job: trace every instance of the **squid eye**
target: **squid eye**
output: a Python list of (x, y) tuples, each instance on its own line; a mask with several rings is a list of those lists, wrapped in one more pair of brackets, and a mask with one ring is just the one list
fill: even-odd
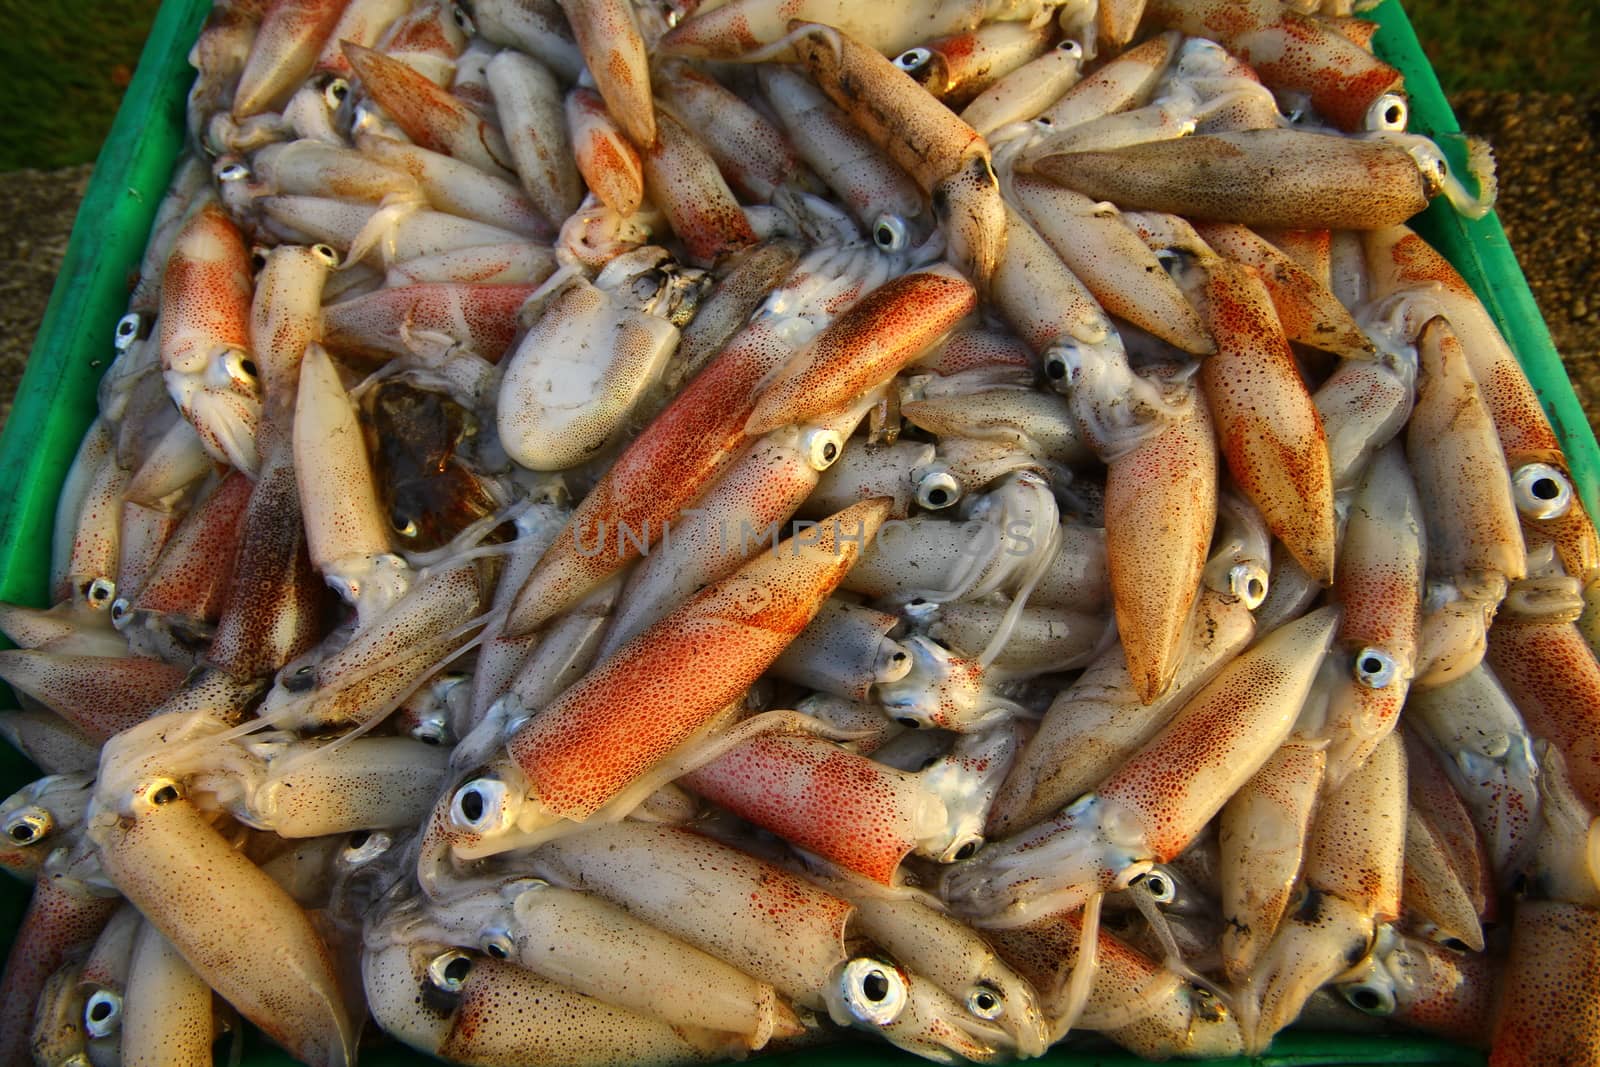
[(899, 252), (909, 245), (909, 230), (904, 220), (896, 216), (885, 215), (878, 218), (872, 228), (873, 240), (877, 247), (886, 252)]
[(979, 835), (966, 835), (962, 838), (958, 839), (959, 843), (953, 846), (953, 850), (948, 853), (951, 861), (956, 862), (968, 860), (974, 856), (983, 843), (983, 838)]
[(928, 67), (932, 61), (933, 55), (929, 49), (918, 47), (907, 50), (896, 57), (893, 63), (901, 70), (914, 75)]
[(251, 268), (253, 272), (258, 274), (263, 271), (268, 261), (268, 254), (266, 249), (260, 246), (256, 246), (251, 249), (250, 256)]
[(1380, 649), (1368, 647), (1360, 650), (1356, 653), (1353, 664), (1353, 677), (1362, 685), (1372, 689), (1382, 689), (1388, 686), (1395, 680), (1398, 670), (1395, 660), (1386, 652)]
[(844, 963), (838, 982), (838, 991), (850, 1016), (862, 1022), (877, 1026), (889, 1026), (902, 1014), (909, 1000), (908, 982), (898, 969), (875, 959), (857, 958)]
[(874, 678), (876, 682), (898, 682), (908, 675), (913, 665), (910, 653), (898, 642), (885, 640), (884, 645), (880, 648), (874, 670)]
[(449, 993), (459, 992), (474, 963), (473, 958), (465, 952), (458, 950), (450, 950), (434, 958), (429, 964), (427, 970), (429, 980), (436, 988)]
[(1409, 145), (1409, 151), (1414, 161), (1430, 185), (1430, 193), (1435, 192), (1450, 178), (1450, 168), (1443, 154), (1434, 143), (1425, 139), (1418, 139)]
[(452, 799), (450, 813), (451, 823), (458, 828), (476, 833), (485, 833), (501, 825), (506, 815), (509, 797), (507, 788), (503, 782), (490, 778), (477, 778), (466, 783), (457, 790)]
[(933, 510), (949, 507), (961, 498), (961, 484), (947, 471), (935, 471), (927, 474), (918, 483), (916, 498), (918, 505), (924, 509)]
[(325, 244), (318, 244), (311, 247), (312, 252), (330, 266), (337, 266), (339, 262), (340, 258), (336, 250), (329, 245)]
[(979, 1018), (992, 1021), (1003, 1016), (1005, 1012), (1004, 1002), (998, 991), (986, 986), (979, 986), (966, 997), (966, 1006), (968, 1011)]
[(646, 302), (656, 297), (670, 282), (669, 274), (658, 268), (653, 268), (642, 272), (633, 277), (630, 283), (631, 294), (639, 301)]
[(340, 855), (341, 862), (348, 866), (359, 866), (367, 864), (388, 852), (392, 845), (392, 839), (387, 833), (359, 830), (350, 834), (346, 844)]
[(1396, 1009), (1396, 1005), (1393, 994), (1388, 988), (1374, 984), (1360, 983), (1341, 988), (1341, 993), (1352, 1006), (1369, 1015), (1378, 1016), (1392, 1015)]
[(1071, 369), (1065, 354), (1055, 350), (1046, 353), (1043, 366), (1046, 377), (1054, 383), (1063, 383), (1068, 379)]
[(98, 608), (112, 605), (115, 601), (116, 586), (114, 582), (107, 578), (101, 577), (89, 582), (85, 587), (85, 596), (91, 605)]
[(112, 603), (110, 615), (113, 626), (119, 628), (127, 622), (131, 613), (131, 602), (125, 597), (119, 597)]
[(1371, 132), (1389, 131), (1400, 132), (1406, 129), (1409, 117), (1409, 108), (1406, 99), (1398, 94), (1390, 93), (1382, 95), (1369, 107), (1365, 119), (1365, 128)]
[(515, 950), (511, 939), (503, 930), (489, 930), (484, 932), (480, 940), (480, 946), (483, 952), (492, 957), (499, 960), (506, 960), (511, 958)]
[(247, 180), (252, 176), (248, 167), (242, 163), (234, 162), (223, 165), (216, 170), (216, 179), (222, 182), (233, 182)]
[(1220, 1023), (1228, 1019), (1229, 1009), (1224, 1002), (1204, 987), (1191, 987), (1191, 995), (1195, 1016), (1205, 1022)]
[(257, 366), (246, 353), (231, 349), (223, 359), (222, 368), (231, 382), (248, 387), (253, 387), (257, 377)]
[(50, 834), (54, 826), (54, 819), (50, 812), (42, 807), (30, 806), (17, 811), (4, 822), (4, 833), (7, 839), (15, 844), (25, 846), (36, 844)]
[(1571, 507), (1573, 496), (1571, 481), (1559, 469), (1544, 463), (1530, 463), (1519, 467), (1512, 476), (1515, 503), (1522, 515), (1531, 520), (1546, 520), (1558, 518), (1566, 514)]
[(898, 724), (909, 729), (918, 729), (924, 724), (918, 719), (911, 716), (902, 716), (895, 719)]
[(470, 35), (475, 34), (475, 27), (467, 9), (461, 4), (452, 4), (452, 18), (455, 23), (465, 34)]
[(153, 782), (144, 790), (142, 798), (145, 802), (153, 806), (163, 806), (181, 799), (182, 793), (177, 783), (168, 779), (161, 779)]
[(287, 691), (293, 693), (309, 692), (316, 684), (315, 665), (311, 663), (305, 663), (291, 670), (287, 670), (280, 676), (279, 683)]
[(1083, 57), (1083, 47), (1078, 41), (1070, 39), (1065, 39), (1057, 46), (1059, 50), (1075, 58), (1080, 59)]
[(445, 744), (449, 740), (450, 732), (442, 717), (438, 715), (430, 715), (419, 720), (409, 731), (409, 736), (423, 743), (431, 745), (438, 745)]
[(1231, 593), (1242, 601), (1248, 610), (1255, 610), (1264, 602), (1269, 588), (1269, 579), (1265, 569), (1256, 564), (1242, 564), (1234, 565), (1229, 572), (1229, 587)]
[(116, 993), (104, 989), (95, 991), (86, 1001), (84, 1012), (84, 1027), (90, 1037), (100, 1038), (111, 1036), (118, 1029), (122, 1012), (122, 998)]
[(843, 441), (839, 433), (831, 429), (812, 429), (805, 432), (801, 444), (801, 451), (809, 465), (815, 470), (820, 471), (825, 470), (837, 460), (842, 451)]
[(341, 78), (336, 78), (329, 81), (323, 91), (323, 96), (326, 106), (331, 110), (337, 110), (342, 103), (346, 100), (350, 92), (350, 87), (347, 81)]
[(391, 524), (395, 532), (400, 536), (407, 539), (415, 538), (418, 534), (418, 526), (415, 520), (410, 518), (399, 512), (394, 512), (390, 518)]
[(1160, 871), (1153, 870), (1133, 880), (1130, 885), (1145, 893), (1157, 904), (1171, 904), (1176, 898), (1176, 889), (1172, 879)]
[(115, 328), (113, 342), (115, 350), (119, 352), (126, 351), (133, 343), (144, 335), (146, 325), (144, 316), (136, 312), (132, 312), (123, 316), (118, 322)]

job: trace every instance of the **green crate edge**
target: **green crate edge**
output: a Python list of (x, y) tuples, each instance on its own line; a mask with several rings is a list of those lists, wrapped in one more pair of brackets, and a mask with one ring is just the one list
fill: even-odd
[[(166, 0), (155, 21), (132, 82), (96, 166), (0, 446), (0, 601), (44, 605), (54, 504), (72, 456), (95, 411), (95, 385), (109, 358), (111, 328), (125, 309), (131, 272), (136, 271), (150, 226), (185, 136), (183, 106), (192, 77), (186, 57), (211, 0)], [(1600, 513), (1600, 452), (1498, 219), (1464, 220), (1439, 200), (1413, 224), (1454, 263), (1485, 302), (1523, 363), (1564, 444), (1580, 494), (1592, 514)], [(1264, 1056), (1211, 1061), (1215, 1066), (1317, 1067), (1321, 1065), (1444, 1064), (1479, 1067), (1483, 1054), (1438, 1040), (1406, 1036), (1286, 1034)], [(1414, 129), (1436, 135), (1460, 132), (1457, 123), (1398, 0), (1386, 0), (1371, 14), (1383, 27), (1375, 41), (1379, 52), (1405, 74)], [(825, 1061), (851, 1067), (924, 1061), (876, 1046), (855, 1050), (849, 1046), (770, 1057), (772, 1067), (813, 1067)], [(1072, 1049), (1053, 1052), (1043, 1060), (1054, 1067), (1131, 1067), (1144, 1061), (1113, 1050)], [(6, 746), (0, 745), (0, 789), (9, 794), (37, 773)], [(14, 930), (23, 919), (27, 888), (7, 880), (0, 888), (0, 920)], [(384, 1067), (427, 1062), (419, 1055), (373, 1048), (362, 1061)], [(258, 1067), (291, 1063), (286, 1055), (255, 1040), (244, 1063)], [(0, 686), (0, 709), (16, 705)]]

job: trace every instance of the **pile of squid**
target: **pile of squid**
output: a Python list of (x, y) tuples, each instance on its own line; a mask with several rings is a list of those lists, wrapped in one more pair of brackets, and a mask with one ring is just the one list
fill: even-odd
[(707, 1063), (870, 1033), (936, 1062), (1000, 1062), (1108, 1040), (1152, 1059), (1261, 1052), (1284, 1027), (1423, 1030), (1489, 1048), (1495, 1065), (1600, 1060), (1600, 545), (1539, 399), (1472, 289), (1404, 223), (1436, 194), (1481, 213), (1494, 194), (1481, 146), (1458, 177), (1434, 142), (1409, 132), (1401, 76), (1368, 50), (1374, 27), (1331, 2), (1145, 0), (734, 0), (667, 6), (627, 0), (226, 0), (199, 32), (186, 154), (159, 211), (90, 427), (58, 499), (49, 609), (0, 606), (0, 674), (24, 701), (0, 731), (47, 774), (0, 806), (0, 864), (36, 886), (0, 984), (0, 1064), (201, 1064), (247, 1021), (308, 1065), (354, 1063), (359, 1045), (390, 1040), (463, 1064)]

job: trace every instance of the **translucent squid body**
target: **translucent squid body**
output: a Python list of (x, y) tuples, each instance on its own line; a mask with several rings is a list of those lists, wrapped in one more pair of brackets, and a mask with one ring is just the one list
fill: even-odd
[(592, 282), (576, 277), (548, 296), (538, 323), (524, 337), (507, 362), (497, 405), (500, 440), (513, 460), (533, 470), (556, 470), (573, 466), (597, 453), (616, 433), (645, 389), (661, 374), (679, 339), (679, 329), (693, 316), (703, 287), (701, 271), (679, 269), (662, 249), (649, 247), (613, 259)]
[(392, 551), (390, 522), (379, 504), (374, 475), (354, 407), (328, 354), (315, 342), (306, 348), (300, 375), (293, 436), (297, 469), (326, 471), (326, 477), (306, 477), (298, 480), (310, 559), (345, 601), (356, 607), (363, 624), (386, 612), (411, 584), (410, 566)]
[(822, 90), (931, 195), (935, 217), (945, 228), (949, 258), (985, 293), (1003, 251), (1006, 227), (999, 185), (985, 140), (880, 54), (832, 27), (802, 23), (791, 26), (793, 44)]
[[(837, 408), (879, 383), (942, 335), (972, 308), (975, 295), (970, 285), (946, 271), (915, 271), (882, 285), (857, 304), (865, 282), (857, 252), (820, 253), (768, 299), (763, 309), (624, 452), (587, 497), (520, 590), (506, 628), (511, 635), (528, 633), (663, 538), (663, 528), (701, 494), (751, 437)], [(767, 389), (761, 389), (786, 363), (794, 369)]]
[[(864, 904), (861, 919), (852, 901), (865, 901), (872, 891), (849, 892), (850, 900), (736, 849), (684, 830), (627, 822), (561, 840), (541, 851), (541, 872), (553, 882), (595, 893), (652, 925), (734, 965), (770, 985), (798, 1007), (827, 1012), (836, 1023), (881, 1034), (896, 1045), (939, 1062), (951, 1062), (953, 1055), (984, 1063), (1039, 1046), (1039, 1017), (1029, 990), (976, 939), (911, 898)], [(726, 895), (704, 893), (707, 884), (727, 891)]]
[(850, 507), (803, 536), (799, 535), (754, 558), (618, 648), (530, 720), (510, 724), (506, 762), (445, 794), (434, 814), (418, 872), (425, 886), (438, 884), (438, 864), (449, 855), (461, 861), (536, 844), (593, 817), (620, 817), (656, 788), (737, 741), (739, 735), (727, 733), (725, 712), (806, 624), (844, 576), (887, 515), (887, 501), (870, 501)]
[(986, 923), (1017, 926), (1046, 913), (1077, 908), (1097, 893), (1121, 888), (1155, 863), (1175, 857), (1288, 735), (1338, 622), (1337, 610), (1324, 608), (1281, 628), (1227, 666), (1130, 760), (1092, 791), (1038, 826), (991, 845), (949, 875), (945, 892), (954, 906)]
[(841, 0), (805, 0), (801, 3), (766, 0), (734, 0), (683, 22), (661, 39), (660, 48), (671, 54), (733, 59), (757, 46), (778, 42), (792, 27), (792, 18), (835, 26), (868, 47), (886, 55), (896, 55), (926, 41), (973, 29), (990, 20), (1015, 19), (1032, 23), (1045, 23), (1054, 12), (1054, 3), (997, 4), (983, 0), (976, 2), (916, 4), (913, 11), (903, 8), (872, 10)]
[(238, 230), (214, 201), (197, 209), (180, 233), (166, 268), (159, 321), (161, 362), (169, 394), (195, 428), (212, 458), (253, 474), (260, 463), (254, 438), (261, 415), (260, 385), (249, 342), (249, 320), (252, 288), (249, 256)]
[(703, 796), (862, 877), (884, 885), (896, 884), (900, 862), (913, 851), (946, 863), (973, 854), (982, 839), (981, 827), (989, 799), (1008, 765), (1015, 741), (1001, 729), (985, 738), (959, 741), (948, 758), (936, 759), (917, 774), (899, 771), (820, 738), (769, 736), (747, 741), (685, 777), (684, 783)]

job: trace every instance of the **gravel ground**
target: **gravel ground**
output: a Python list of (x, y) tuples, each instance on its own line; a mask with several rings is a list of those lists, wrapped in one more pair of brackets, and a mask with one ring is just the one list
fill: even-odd
[(0, 427), (9, 416), (12, 401), (65, 251), (77, 208), (86, 188), (92, 167), (87, 165), (52, 171), (25, 170), (0, 174)]
[(1500, 178), (1499, 215), (1592, 426), (1600, 425), (1600, 297), (1594, 282), (1600, 275), (1600, 202), (1595, 195), (1594, 174), (1600, 159), (1600, 92), (1585, 95), (1467, 92), (1451, 100), (1464, 129), (1487, 138), (1495, 146)]
[[(1487, 137), (1496, 148), (1500, 177), (1500, 215), (1593, 426), (1600, 423), (1600, 296), (1592, 280), (1600, 275), (1600, 200), (1594, 196), (1593, 175), (1600, 166), (1600, 95), (1468, 92), (1459, 93), (1451, 100), (1466, 130)], [(0, 426), (9, 413), (16, 384), (44, 310), (89, 173), (88, 166), (54, 171), (24, 171), (0, 174)]]

